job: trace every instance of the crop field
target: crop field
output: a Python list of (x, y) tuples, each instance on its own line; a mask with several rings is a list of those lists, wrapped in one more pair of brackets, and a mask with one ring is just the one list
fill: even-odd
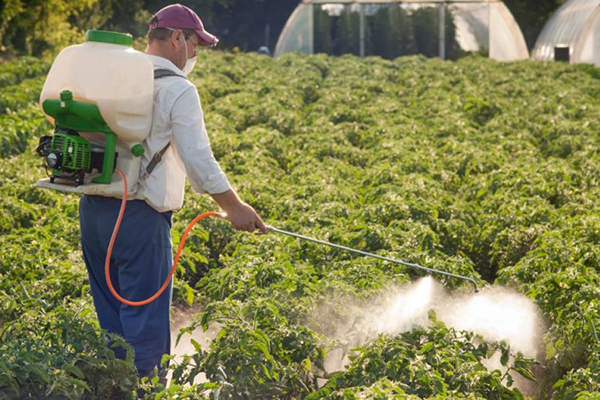
[[(260, 236), (236, 232), (223, 220), (202, 221), (188, 240), (174, 284), (174, 309), (199, 309), (186, 330), (212, 327), (217, 332), (210, 344), (194, 342), (195, 351), (170, 363), (173, 378), (166, 389), (155, 380), (138, 381), (131, 351), (125, 360), (115, 359), (108, 343), (121, 344), (118, 337), (106, 337), (99, 329), (79, 244), (78, 197), (37, 189), (34, 183), (47, 174), (35, 150), (39, 136), (52, 130), (36, 102), (50, 64), (27, 57), (0, 66), (0, 399), (126, 399), (143, 392), (150, 398), (265, 399), (452, 398), (485, 399), (580, 399), (600, 396), (600, 124), (600, 70), (593, 67), (525, 62), (500, 64), (478, 56), (447, 62), (415, 56), (395, 59), (287, 55), (277, 59), (257, 55), (210, 52), (201, 54), (191, 79), (198, 87), (215, 156), (242, 198), (254, 207), (269, 225), (344, 245), (475, 278), (481, 287), (504, 286), (523, 294), (539, 307), (544, 324), (537, 361), (517, 353), (507, 342), (495, 342), (445, 324), (431, 311), (428, 323), (393, 333), (385, 332), (356, 347), (335, 334), (348, 320), (349, 305), (377, 307), (379, 299), (393, 288), (405, 287), (425, 274), (399, 265), (361, 257), (272, 233)], [(174, 215), (173, 240), (177, 243), (187, 223), (202, 211), (217, 210), (210, 197), (197, 195), (188, 187), (184, 208)], [(438, 275), (434, 278), (453, 295), (472, 291), (470, 283)], [(341, 347), (349, 355), (344, 369), (328, 369), (327, 356)], [(513, 382), (513, 376), (535, 381), (527, 394)], [(494, 353), (500, 354), (501, 370), (485, 367)]]

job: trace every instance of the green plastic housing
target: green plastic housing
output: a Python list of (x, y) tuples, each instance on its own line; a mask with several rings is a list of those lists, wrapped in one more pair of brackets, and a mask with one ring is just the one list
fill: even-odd
[(87, 170), (90, 168), (91, 160), (91, 147), (89, 142), (85, 139), (81, 137), (58, 132), (54, 136), (53, 134), (51, 149), (54, 150), (60, 151), (63, 157), (62, 167), (74, 170)]
[(44, 101), (42, 105), (44, 112), (54, 118), (56, 127), (74, 130), (78, 132), (98, 132), (106, 134), (102, 174), (94, 178), (91, 182), (105, 184), (110, 184), (115, 165), (114, 164), (116, 152), (116, 148), (117, 136), (108, 126), (95, 105), (74, 101), (72, 92), (68, 91), (64, 91), (60, 93), (60, 100), (56, 99), (48, 99)]

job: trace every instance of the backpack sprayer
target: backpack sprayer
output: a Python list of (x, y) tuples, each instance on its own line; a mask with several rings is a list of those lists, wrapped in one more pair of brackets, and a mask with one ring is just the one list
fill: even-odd
[[(162, 286), (153, 296), (141, 301), (132, 301), (119, 296), (110, 279), (110, 259), (124, 213), (128, 197), (136, 192), (141, 170), (141, 156), (145, 153), (141, 142), (150, 134), (153, 100), (153, 80), (170, 74), (156, 74), (150, 61), (144, 54), (131, 49), (132, 36), (113, 32), (99, 31), (87, 31), (85, 44), (65, 48), (55, 60), (44, 85), (40, 101), (44, 112), (55, 126), (54, 135), (41, 137), (36, 152), (45, 159), (49, 177), (38, 182), (41, 188), (85, 194), (122, 198), (119, 214), (110, 240), (105, 261), (106, 282), (113, 296), (123, 303), (132, 306), (141, 306), (152, 302), (166, 290), (177, 266), (184, 244), (193, 226), (204, 218), (211, 216), (225, 217), (223, 213), (207, 212), (199, 215), (187, 226), (181, 239), (170, 272)], [(468, 281), (478, 290), (476, 281), (471, 278), (410, 263), (319, 240), (268, 226), (268, 231), (286, 235), (362, 255)], [(153, 168), (160, 160), (166, 148), (155, 155), (149, 164)], [(151, 168), (146, 168), (145, 175), (151, 173)], [(111, 65), (120, 65), (119, 69), (110, 68)]]

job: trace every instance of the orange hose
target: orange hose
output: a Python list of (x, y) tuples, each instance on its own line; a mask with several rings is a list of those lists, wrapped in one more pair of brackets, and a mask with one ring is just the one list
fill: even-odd
[(124, 186), (122, 202), (116, 223), (110, 240), (105, 263), (105, 269), (106, 281), (110, 291), (114, 297), (124, 304), (132, 306), (142, 306), (148, 304), (158, 298), (165, 290), (168, 286), (171, 280), (179, 261), (180, 255), (188, 235), (195, 224), (204, 218), (210, 216), (220, 216), (215, 212), (206, 212), (196, 217), (187, 227), (180, 241), (174, 261), (168, 276), (160, 289), (153, 296), (141, 301), (132, 301), (125, 299), (119, 295), (113, 286), (110, 277), (110, 259), (115, 241), (118, 233), (127, 202), (127, 191), (128, 183), (125, 175), (120, 169), (115, 169), (122, 177)]

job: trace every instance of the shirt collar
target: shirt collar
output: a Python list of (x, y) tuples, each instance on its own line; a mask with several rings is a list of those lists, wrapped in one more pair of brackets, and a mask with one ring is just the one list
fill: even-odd
[(174, 64), (169, 60), (163, 57), (154, 55), (147, 54), (154, 66), (156, 69), (156, 67), (161, 68), (166, 68), (173, 71), (174, 72), (183, 77), (186, 77), (184, 73)]

